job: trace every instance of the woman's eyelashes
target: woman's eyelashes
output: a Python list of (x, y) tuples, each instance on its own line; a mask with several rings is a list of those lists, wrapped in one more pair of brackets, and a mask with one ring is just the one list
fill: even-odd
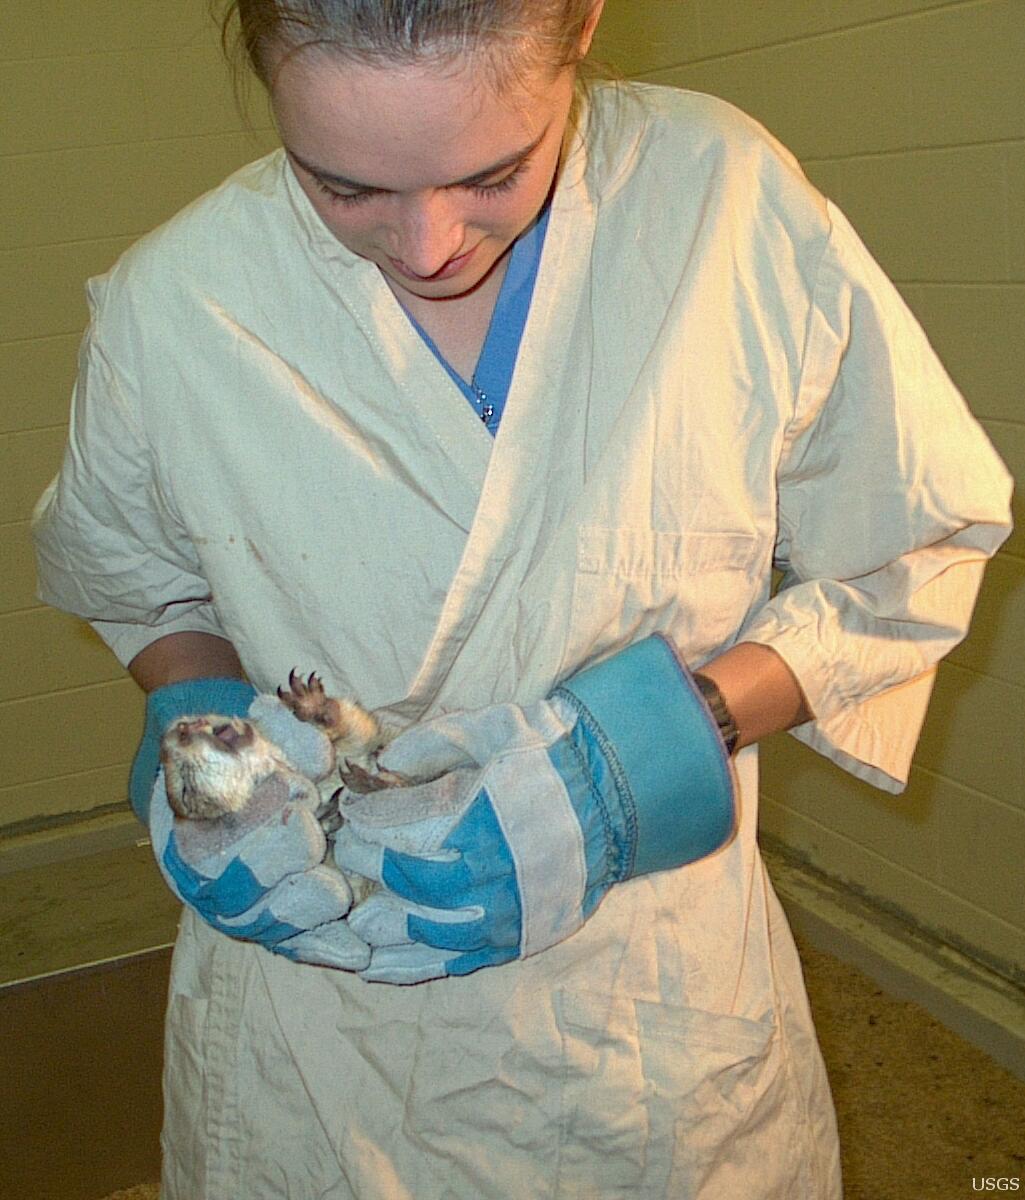
[[(529, 157), (523, 159), (507, 174), (495, 182), (452, 185), (458, 187), (464, 187), (475, 195), (484, 199), (497, 197), (513, 188), (529, 164)], [(332, 202), (347, 206), (354, 206), (364, 203), (374, 197), (386, 193), (378, 189), (362, 189), (358, 191), (339, 191), (328, 184), (317, 180), (318, 190)]]
[(353, 206), (363, 203), (375, 195), (380, 193), (368, 190), (350, 193), (337, 191), (329, 185), (318, 181), (318, 190), (328, 198), (330, 202), (349, 206)]
[(476, 195), (487, 198), (496, 196), (513, 188), (528, 166), (530, 159), (526, 158), (520, 161), (509, 173), (497, 181), (489, 183), (476, 183), (467, 186)]

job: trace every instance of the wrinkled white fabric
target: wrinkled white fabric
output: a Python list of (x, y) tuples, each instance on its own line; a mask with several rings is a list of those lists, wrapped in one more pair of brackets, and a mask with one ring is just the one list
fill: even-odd
[[(773, 646), (792, 667), (819, 719), (797, 735), (860, 776), (894, 789), (905, 779), (937, 659), (963, 637), (985, 560), (1007, 535), (1008, 477), (899, 298), (838, 211), (811, 188), (788, 153), (727, 104), (695, 94), (623, 84), (596, 90), (585, 149), (576, 147), (562, 174), (509, 402), (495, 443), (406, 318), (374, 266), (349, 254), (319, 221), (279, 153), (246, 168), (136, 246), (89, 289), (93, 318), (83, 349), (68, 456), (37, 517), (42, 598), (91, 619), (124, 662), (159, 635), (194, 628), (229, 637), (257, 687), (272, 689), (297, 665), (402, 724), (451, 710), (538, 699), (567, 674), (654, 631), (664, 631), (695, 667), (741, 636)], [(470, 976), (399, 989), (288, 961), (217, 935), (186, 913), (175, 955), (167, 1034), (164, 1200), (374, 1200), (616, 1198), (832, 1200), (840, 1194), (833, 1113), (792, 942), (756, 849), (757, 751), (746, 749), (735, 762), (742, 807), (738, 837), (710, 859), (617, 886), (581, 931), (542, 955)], [(770, 597), (773, 561), (785, 572), (785, 590)]]

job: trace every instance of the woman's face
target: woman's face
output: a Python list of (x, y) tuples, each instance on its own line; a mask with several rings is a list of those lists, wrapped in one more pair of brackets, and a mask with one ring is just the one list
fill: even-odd
[(289, 59), (279, 72), (272, 99), (279, 130), (299, 182), (326, 225), (349, 250), (377, 264), (395, 291), (426, 299), (446, 299), (466, 294), (483, 281), (544, 205), (557, 171), (573, 97), (574, 72), (566, 68), (553, 81), (544, 69), (497, 95), (474, 59), (454, 70), (451, 65), (354, 65), (323, 54), (305, 54)]

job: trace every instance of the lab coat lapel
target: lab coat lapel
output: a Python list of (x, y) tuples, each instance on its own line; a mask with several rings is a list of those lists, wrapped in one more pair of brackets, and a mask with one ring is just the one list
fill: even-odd
[[(313, 266), (343, 304), (365, 339), (363, 379), (374, 392), (368, 410), (376, 424), (383, 419), (392, 451), (406, 473), (414, 472), (426, 500), (441, 509), (462, 529), (470, 531), (491, 457), (492, 440), (416, 330), (391, 291), (377, 266), (346, 249), (319, 217), (285, 159), (282, 167), (291, 203), (309, 245)], [(345, 403), (358, 404), (358, 397), (346, 396)], [(381, 398), (386, 399), (387, 411), (381, 413)]]
[[(589, 392), (590, 331), (589, 265), (596, 215), (578, 166), (575, 181), (564, 179), (553, 200), (552, 214), (532, 302), (503, 419), (490, 456), (470, 534), (429, 647), (405, 701), (394, 709), (398, 714), (419, 719), (432, 704), (443, 703), (445, 682), (466, 640), (491, 606), (487, 625), (496, 631), (490, 641), (496, 653), (512, 634), (512, 598), (545, 526), (572, 503), (583, 483), (582, 447)], [(463, 424), (444, 430), (448, 437), (464, 435)], [(459, 400), (481, 432), (483, 427), (460, 395)]]

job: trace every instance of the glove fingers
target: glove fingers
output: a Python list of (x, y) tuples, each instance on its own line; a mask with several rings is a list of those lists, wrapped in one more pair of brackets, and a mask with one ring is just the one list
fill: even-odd
[(351, 908), (353, 897), (351, 887), (343, 875), (332, 867), (324, 865), (286, 878), (269, 893), (266, 899), (267, 904), (280, 917), (303, 929), (310, 929), (345, 916)]
[(518, 951), (512, 947), (504, 949), (486, 949), (472, 953), (462, 954), (448, 961), (447, 966), (447, 973), (452, 976), (461, 976), (469, 974), (486, 967), (495, 966), (514, 960), (518, 957)]
[[(245, 865), (264, 892), (289, 875), (304, 871), (322, 862), (327, 846), (323, 830), (311, 811), (303, 806), (286, 805), (272, 817), (205, 859), (188, 856), (188, 860), (197, 873), (208, 878), (215, 878), (223, 869), (223, 863), (234, 859)], [(179, 849), (185, 858), (184, 839), (179, 839)]]
[[(158, 860), (165, 877), (179, 897), (205, 915), (213, 912), (230, 919), (244, 913), (264, 898), (270, 888), (289, 878), (296, 877), (321, 861), (326, 844), (322, 831), (310, 812), (292, 811), (290, 822), (263, 825), (240, 841), (236, 854), (225, 863), (224, 853), (194, 866), (182, 857), (174, 829), (169, 831), (164, 849)], [(207, 872), (221, 868), (214, 878)]]
[(387, 892), (382, 891), (374, 894), (353, 909), (348, 918), (351, 928), (365, 941), (374, 947), (395, 946), (411, 943), (410, 922), (415, 918), (437, 926), (448, 926), (478, 922), (482, 914), (480, 909), (438, 910), (424, 906), (412, 905)]
[(178, 853), (177, 841), (172, 833), (159, 860), (162, 872), (180, 899), (194, 908), (210, 922), (218, 916), (233, 918), (249, 911), (263, 899), (267, 889), (255, 877), (250, 869), (237, 858), (231, 860), (218, 878), (211, 879), (194, 870)]
[(436, 908), (449, 909), (464, 907), (472, 882), (461, 857), (440, 860), (408, 855), (385, 849), (382, 859), (381, 882), (393, 893), (415, 904)]
[(410, 778), (431, 778), (463, 766), (478, 765), (476, 758), (468, 754), (458, 741), (452, 741), (443, 730), (438, 730), (423, 725), (412, 727), (393, 740), (378, 756), (379, 766)]
[(371, 960), (371, 949), (352, 929), (346, 920), (337, 920), (282, 941), (272, 947), (275, 952), (295, 961), (352, 971), (360, 971), (367, 967)]
[(378, 844), (369, 843), (357, 836), (349, 824), (343, 824), (335, 836), (332, 853), (335, 862), (342, 871), (349, 872), (380, 882), (382, 874), (383, 847)]
[(425, 946), (414, 944), (407, 946), (392, 946), (374, 950), (368, 968), (361, 972), (361, 978), (369, 982), (382, 982), (396, 984), (414, 984), (447, 976), (464, 976), (485, 967), (499, 965), (517, 958), (514, 950), (484, 950), (468, 954), (449, 951), (441, 951)]
[(207, 911), (197, 905), (196, 909), (207, 923), (216, 930), (234, 939), (260, 943), (269, 947), (282, 940), (290, 938), (303, 931), (301, 927), (279, 919), (271, 910), (261, 905), (245, 916), (245, 920), (239, 919), (232, 921), (222, 919), (215, 912)]
[(369, 982), (380, 982), (396, 984), (414, 984), (443, 977), (448, 973), (447, 966), (458, 954), (418, 945), (390, 946), (373, 950), (369, 967), (361, 972), (361, 978)]
[(193, 905), (213, 927), (231, 937), (258, 942), (270, 946), (310, 929), (342, 917), (349, 911), (352, 901), (351, 889), (342, 874), (327, 867), (319, 867), (302, 874), (286, 878), (250, 909), (234, 918), (225, 918), (203, 900)]
[(466, 765), (483, 766), (499, 752), (559, 736), (563, 731), (560, 723), (557, 730), (548, 718), (547, 705), (539, 704), (526, 709), (513, 704), (498, 704), (490, 707), (444, 715), (410, 728), (396, 738), (379, 757), (382, 766), (413, 778), (430, 778)]
[(397, 898), (386, 893), (377, 892), (355, 907), (349, 915), (348, 922), (352, 930), (370, 946), (398, 945), (410, 942), (407, 929), (409, 907)]
[[(481, 919), (456, 922), (430, 920), (415, 914), (410, 914), (407, 923), (408, 934), (416, 942), (442, 949), (467, 952), (488, 949), (504, 951), (510, 949), (515, 953), (518, 949), (519, 931), (517, 926), (499, 930), (491, 919), (485, 920), (482, 913)], [(468, 914), (473, 910), (466, 910)]]
[(296, 770), (314, 780), (322, 779), (332, 770), (335, 754), (330, 739), (316, 726), (299, 720), (277, 697), (270, 694), (260, 694), (252, 701), (248, 716), (257, 724), (264, 736), (278, 747)]
[(392, 741), (380, 755), (380, 766), (411, 778), (432, 778), (467, 765), (484, 766), (500, 752), (550, 745), (565, 735), (576, 720), (576, 714), (569, 704), (540, 701), (525, 707), (509, 704), (500, 704), (472, 711), (448, 714), (409, 728)]
[(392, 788), (365, 795), (343, 792), (340, 809), (343, 819), (357, 827), (359, 834), (367, 840), (385, 842), (391, 846), (400, 838), (407, 844), (403, 848), (416, 852), (439, 845), (464, 811), (468, 800), (475, 792), (481, 773), (478, 768), (463, 766), (431, 781), (406, 787)]

